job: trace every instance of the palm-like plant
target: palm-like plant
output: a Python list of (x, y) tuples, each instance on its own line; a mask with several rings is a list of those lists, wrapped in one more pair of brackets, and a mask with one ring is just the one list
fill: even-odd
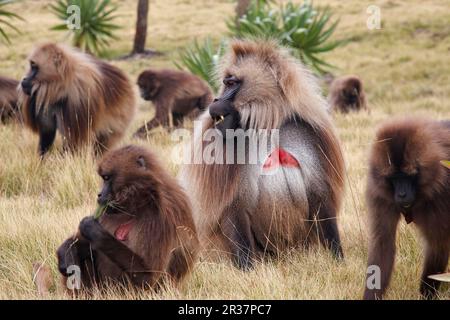
[(0, 0), (0, 38), (4, 39), (8, 44), (11, 43), (10, 39), (5, 30), (5, 26), (10, 28), (18, 33), (20, 33), (20, 32), (11, 22), (11, 20), (23, 20), (20, 16), (16, 14), (5, 9), (5, 6), (14, 2), (13, 0)]
[(59, 31), (68, 30), (67, 20), (72, 16), (67, 10), (69, 6), (76, 5), (80, 10), (80, 27), (69, 31), (72, 37), (72, 44), (86, 52), (99, 54), (109, 45), (109, 41), (118, 38), (112, 33), (120, 27), (112, 22), (116, 17), (117, 6), (113, 5), (110, 0), (58, 0), (50, 6), (52, 10), (63, 23), (56, 25), (50, 29)]
[(252, 37), (273, 38), (277, 39), (285, 46), (292, 49), (292, 53), (299, 58), (306, 64), (312, 67), (319, 72), (325, 72), (327, 67), (332, 66), (318, 57), (319, 54), (330, 51), (341, 45), (344, 41), (329, 41), (337, 26), (339, 20), (331, 22), (332, 13), (329, 8), (319, 9), (315, 9), (311, 3), (307, 1), (302, 4), (296, 4), (289, 2), (278, 10), (273, 9), (269, 2), (263, 2), (255, 0), (250, 7), (247, 13), (239, 19), (237, 24), (228, 21), (227, 26), (232, 36), (241, 38)]
[(197, 75), (206, 81), (216, 93), (218, 89), (218, 86), (214, 79), (214, 72), (217, 65), (224, 53), (225, 49), (225, 45), (223, 42), (217, 47), (214, 46), (209, 38), (208, 38), (201, 44), (196, 41), (190, 46), (181, 52), (179, 58), (180, 62), (174, 62), (178, 69), (187, 68), (192, 73)]

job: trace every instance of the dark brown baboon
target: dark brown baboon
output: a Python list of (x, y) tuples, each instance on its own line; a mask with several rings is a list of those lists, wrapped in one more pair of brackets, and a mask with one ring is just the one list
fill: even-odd
[(379, 129), (371, 151), (368, 183), (366, 192), (370, 223), (369, 255), (368, 266), (379, 266), (381, 273), (381, 287), (372, 289), (366, 287), (364, 299), (381, 299), (389, 284), (394, 264), (396, 229), (402, 215), (407, 223), (414, 223), (425, 237), (425, 262), (421, 280), (420, 291), (424, 298), (434, 298), (440, 282), (428, 278), (429, 275), (445, 272), (448, 263), (450, 244), (450, 171), (439, 163), (443, 160), (450, 159), (450, 130), (448, 123), (414, 118), (389, 121)]
[(103, 180), (103, 187), (98, 196), (99, 206), (106, 206), (105, 213), (97, 220), (92, 216), (84, 218), (80, 223), (77, 235), (66, 240), (57, 251), (59, 270), (65, 278), (70, 274), (69, 265), (80, 266), (83, 287), (87, 288), (104, 283), (106, 281), (130, 282), (136, 287), (142, 288), (147, 287), (156, 288), (168, 278), (175, 284), (179, 283), (192, 268), (196, 254), (198, 242), (188, 198), (174, 178), (169, 175), (153, 154), (140, 147), (129, 146), (107, 153), (99, 164), (98, 172)]
[[(209, 112), (201, 116), (205, 133), (219, 133), (224, 139), (216, 139), (208, 145), (220, 148), (223, 143), (227, 153), (236, 151), (235, 156), (249, 159), (255, 155), (252, 146), (265, 143), (258, 135), (267, 133), (270, 140), (278, 134), (279, 140), (270, 143), (267, 150), (260, 149), (257, 163), (248, 160), (239, 162), (188, 164), (183, 167), (180, 178), (191, 197), (194, 208), (194, 217), (201, 242), (205, 246), (213, 246), (230, 253), (235, 265), (244, 269), (251, 267), (254, 259), (267, 253), (276, 253), (287, 248), (306, 246), (319, 240), (340, 259), (343, 255), (337, 224), (337, 217), (343, 194), (344, 163), (340, 145), (323, 99), (313, 78), (302, 64), (272, 42), (235, 41), (219, 72), (224, 80), (220, 95), (209, 107)], [(240, 136), (230, 137), (229, 133), (241, 134), (243, 132), (256, 139), (246, 145), (244, 150), (238, 149), (234, 142)], [(206, 146), (204, 135), (193, 138), (196, 146)], [(202, 160), (202, 148), (194, 148), (196, 155)]]
[(135, 110), (135, 98), (131, 84), (125, 74), (117, 68), (93, 57), (68, 47), (58, 44), (49, 43), (38, 46), (29, 57), (30, 69), (21, 83), (21, 89), (22, 111), (26, 125), (39, 135), (39, 151), (41, 155), (45, 154), (53, 144), (57, 130), (62, 134), (65, 149), (76, 150), (86, 144), (92, 143), (98, 153), (110, 148), (122, 138), (133, 117)]
[(362, 81), (358, 76), (351, 75), (337, 78), (331, 83), (330, 90), (328, 98), (329, 103), (332, 109), (338, 111), (345, 113), (352, 111), (367, 110), (367, 106)]
[(184, 118), (188, 117), (192, 119), (198, 116), (201, 111), (205, 110), (213, 98), (212, 92), (204, 81), (192, 74), (181, 71), (162, 69), (164, 70), (156, 70), (150, 69), (141, 73), (138, 78), (138, 85), (143, 99), (153, 102), (156, 110), (155, 117), (139, 129), (134, 135), (138, 137), (145, 137), (148, 131), (158, 126), (170, 127), (170, 117), (172, 117), (174, 126), (180, 126)]
[(20, 83), (16, 80), (0, 76), (0, 122), (5, 123), (13, 119), (20, 119), (20, 113), (18, 109), (18, 97), (17, 88)]

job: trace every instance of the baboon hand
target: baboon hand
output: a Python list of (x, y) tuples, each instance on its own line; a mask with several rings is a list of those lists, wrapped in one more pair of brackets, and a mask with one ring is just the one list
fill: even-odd
[(97, 220), (92, 217), (89, 216), (82, 219), (79, 225), (79, 231), (82, 237), (83, 237), (92, 244), (108, 237), (108, 233), (104, 229)]

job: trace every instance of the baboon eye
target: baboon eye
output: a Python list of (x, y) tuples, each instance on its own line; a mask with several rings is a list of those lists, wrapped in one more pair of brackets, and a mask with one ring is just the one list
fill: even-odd
[(38, 66), (34, 61), (30, 61), (30, 65), (31, 69), (37, 69), (38, 67)]
[(110, 176), (108, 175), (103, 175), (102, 177), (104, 181), (109, 181), (110, 180)]
[(226, 76), (223, 81), (224, 85), (230, 87), (240, 83), (240, 81), (237, 77), (233, 76)]

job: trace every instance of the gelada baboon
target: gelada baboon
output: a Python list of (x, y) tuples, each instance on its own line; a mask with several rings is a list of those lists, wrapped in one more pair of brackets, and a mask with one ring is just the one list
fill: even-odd
[[(194, 209), (194, 217), (201, 242), (206, 246), (212, 246), (230, 253), (235, 265), (244, 269), (251, 267), (254, 259), (266, 253), (276, 253), (286, 248), (306, 246), (319, 240), (339, 259), (343, 256), (336, 218), (340, 207), (343, 194), (344, 164), (340, 145), (326, 108), (326, 102), (320, 94), (311, 74), (305, 67), (273, 42), (255, 41), (234, 41), (219, 71), (223, 80), (220, 96), (209, 106), (209, 113), (204, 113), (201, 117), (204, 129), (218, 130), (225, 139), (215, 139), (211, 144), (231, 144), (235, 138), (228, 139), (227, 134), (234, 129), (249, 130), (279, 129), (279, 142), (272, 145), (256, 165), (248, 161), (243, 164), (234, 163), (219, 164), (215, 163), (187, 164), (183, 167), (180, 178), (192, 198)], [(198, 135), (194, 144), (202, 145), (202, 136)], [(244, 151), (246, 160), (250, 155), (250, 145)], [(267, 175), (266, 170), (279, 169)], [(202, 148), (194, 148), (195, 152)]]
[(155, 117), (139, 129), (135, 134), (136, 137), (145, 137), (148, 131), (158, 126), (168, 127), (171, 125), (170, 120), (172, 116), (173, 125), (177, 126), (181, 125), (184, 118), (188, 117), (192, 119), (198, 116), (201, 111), (205, 110), (213, 98), (213, 94), (206, 83), (195, 75), (186, 72), (166, 69), (158, 70), (150, 69), (141, 73), (138, 78), (138, 84), (142, 98), (148, 101), (152, 101), (156, 110)]
[(362, 81), (358, 76), (351, 75), (349, 76), (345, 76), (334, 79), (331, 84), (328, 99), (330, 105), (333, 110), (339, 111), (343, 113), (347, 113), (351, 111), (367, 110), (367, 106)]
[[(372, 289), (367, 286), (364, 295), (364, 299), (380, 299), (389, 284), (394, 264), (396, 231), (400, 219), (403, 215), (406, 222), (416, 225), (425, 238), (425, 262), (421, 280), (420, 291), (424, 298), (434, 298), (440, 282), (427, 278), (430, 275), (444, 272), (448, 263), (450, 244), (450, 170), (441, 165), (440, 161), (450, 159), (450, 127), (443, 122), (435, 122), (430, 120), (414, 118), (407, 118), (393, 120), (381, 126), (377, 133), (370, 156), (368, 184), (366, 192), (370, 226), (369, 250), (368, 266), (379, 266), (381, 273), (381, 287)], [(371, 275), (368, 271), (368, 282)]]
[(82, 283), (85, 288), (90, 288), (94, 285), (102, 285), (105, 281), (123, 283), (129, 281), (133, 286), (141, 288), (156, 288), (167, 281), (177, 284), (189, 272), (193, 265), (198, 245), (197, 237), (188, 198), (174, 178), (170, 176), (152, 153), (140, 147), (129, 146), (105, 154), (99, 165), (98, 172), (103, 180), (103, 187), (98, 196), (99, 206), (106, 206), (105, 212), (97, 219), (91, 216), (85, 218), (80, 222), (77, 235), (66, 240), (57, 251), (59, 270), (65, 278), (70, 274), (70, 265), (80, 266)]
[(68, 47), (58, 44), (48, 43), (36, 47), (29, 57), (30, 69), (21, 84), (22, 111), (26, 125), (39, 135), (39, 154), (44, 155), (53, 144), (57, 130), (62, 134), (65, 149), (76, 150), (83, 145), (92, 143), (96, 151), (100, 153), (114, 145), (123, 135), (133, 117), (135, 110), (135, 98), (131, 84), (125, 74), (117, 68), (93, 57)]
[(0, 122), (4, 123), (14, 119), (20, 119), (20, 113), (18, 109), (18, 99), (17, 88), (20, 83), (16, 80), (0, 76)]

